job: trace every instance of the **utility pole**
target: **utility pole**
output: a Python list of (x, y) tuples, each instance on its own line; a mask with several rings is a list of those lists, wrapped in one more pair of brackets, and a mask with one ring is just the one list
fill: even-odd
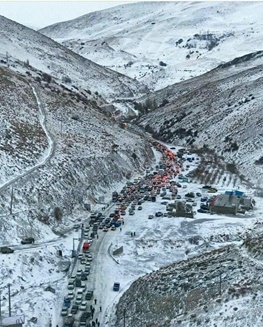
[(221, 297), (222, 291), (222, 279), (221, 274), (222, 276), (222, 271), (220, 271), (219, 274), (219, 293)]
[(9, 55), (7, 51), (6, 53), (6, 59), (7, 65), (9, 68)]
[(11, 189), (11, 195), (10, 208), (10, 214), (12, 215), (13, 200), (13, 186)]
[(2, 319), (1, 306), (1, 291), (0, 293), (0, 325), (2, 325)]
[(60, 127), (60, 131), (62, 137), (62, 118), (63, 116), (61, 111), (61, 116)]
[(11, 284), (8, 284), (8, 293), (9, 307), (9, 317), (11, 317), (11, 299), (10, 288)]

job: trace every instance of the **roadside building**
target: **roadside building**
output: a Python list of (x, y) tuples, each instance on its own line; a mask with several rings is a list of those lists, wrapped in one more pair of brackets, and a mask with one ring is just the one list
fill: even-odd
[(224, 194), (217, 195), (212, 201), (210, 204), (210, 212), (214, 213), (223, 214), (237, 214), (237, 212), (242, 212), (242, 210), (250, 210), (254, 208), (255, 202), (252, 198), (248, 197), (245, 196), (243, 192), (239, 192), (235, 191), (236, 192), (227, 192)]
[(240, 201), (240, 197), (235, 196), (233, 193), (229, 193), (231, 194), (223, 194), (216, 196), (210, 204), (210, 213), (227, 214), (232, 214), (236, 215), (239, 207)]

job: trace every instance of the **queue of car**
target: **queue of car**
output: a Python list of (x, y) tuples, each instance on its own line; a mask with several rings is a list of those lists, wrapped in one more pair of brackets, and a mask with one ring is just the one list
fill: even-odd
[[(120, 192), (114, 191), (112, 194), (112, 201), (115, 205), (115, 209), (107, 217), (101, 212), (93, 212), (90, 216), (89, 226), (85, 226), (83, 230), (84, 244), (86, 244), (85, 250), (83, 244), (83, 253), (78, 254), (79, 265), (75, 275), (68, 279), (68, 294), (64, 301), (64, 305), (60, 315), (66, 317), (63, 327), (73, 327), (70, 323), (75, 320), (80, 321), (77, 327), (90, 326), (90, 322), (92, 315), (89, 302), (93, 296), (93, 291), (86, 288), (86, 282), (90, 272), (92, 261), (92, 257), (89, 251), (93, 238), (97, 235), (99, 228), (103, 232), (115, 231), (119, 227), (123, 226), (125, 215), (133, 216), (137, 210), (143, 210), (143, 203), (147, 201), (155, 202), (157, 197), (161, 197), (164, 205), (168, 205), (170, 200), (180, 199), (182, 197), (178, 193), (178, 188), (183, 188), (182, 184), (175, 180), (183, 166), (183, 160), (178, 160), (174, 153), (166, 147), (158, 142), (153, 142), (153, 144), (163, 155), (162, 160), (153, 168), (147, 167), (144, 177), (139, 177), (133, 181), (128, 181)], [(195, 196), (202, 197), (201, 193), (193, 194), (190, 192), (185, 195), (187, 201), (192, 201), (193, 205), (197, 205), (193, 199)], [(167, 212), (159, 211), (155, 213), (155, 217), (167, 216)], [(120, 285), (117, 281), (113, 286), (113, 291), (120, 291)], [(147, 219), (154, 219), (154, 215), (150, 214)], [(72, 315), (75, 315), (73, 319)]]

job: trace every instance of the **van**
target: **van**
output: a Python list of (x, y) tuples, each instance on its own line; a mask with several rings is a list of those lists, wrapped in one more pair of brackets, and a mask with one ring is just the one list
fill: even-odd
[(87, 252), (89, 249), (89, 243), (85, 241), (83, 244), (82, 248), (83, 252)]
[(120, 283), (116, 282), (115, 282), (113, 286), (113, 291), (119, 291), (120, 289)]

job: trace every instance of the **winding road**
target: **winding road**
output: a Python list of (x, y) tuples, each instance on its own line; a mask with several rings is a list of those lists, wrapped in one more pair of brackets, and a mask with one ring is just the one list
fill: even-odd
[(31, 87), (37, 103), (39, 111), (39, 121), (41, 126), (45, 133), (48, 140), (48, 147), (44, 156), (40, 162), (39, 162), (35, 165), (27, 169), (23, 172), (11, 178), (11, 179), (0, 186), (0, 192), (3, 191), (8, 188), (8, 187), (22, 178), (30, 174), (39, 168), (45, 165), (53, 156), (55, 152), (56, 146), (56, 142), (53, 135), (52, 134), (48, 129), (46, 125), (46, 111), (45, 111), (43, 103), (41, 103), (39, 96), (37, 93), (36, 89), (29, 83), (30, 87)]

